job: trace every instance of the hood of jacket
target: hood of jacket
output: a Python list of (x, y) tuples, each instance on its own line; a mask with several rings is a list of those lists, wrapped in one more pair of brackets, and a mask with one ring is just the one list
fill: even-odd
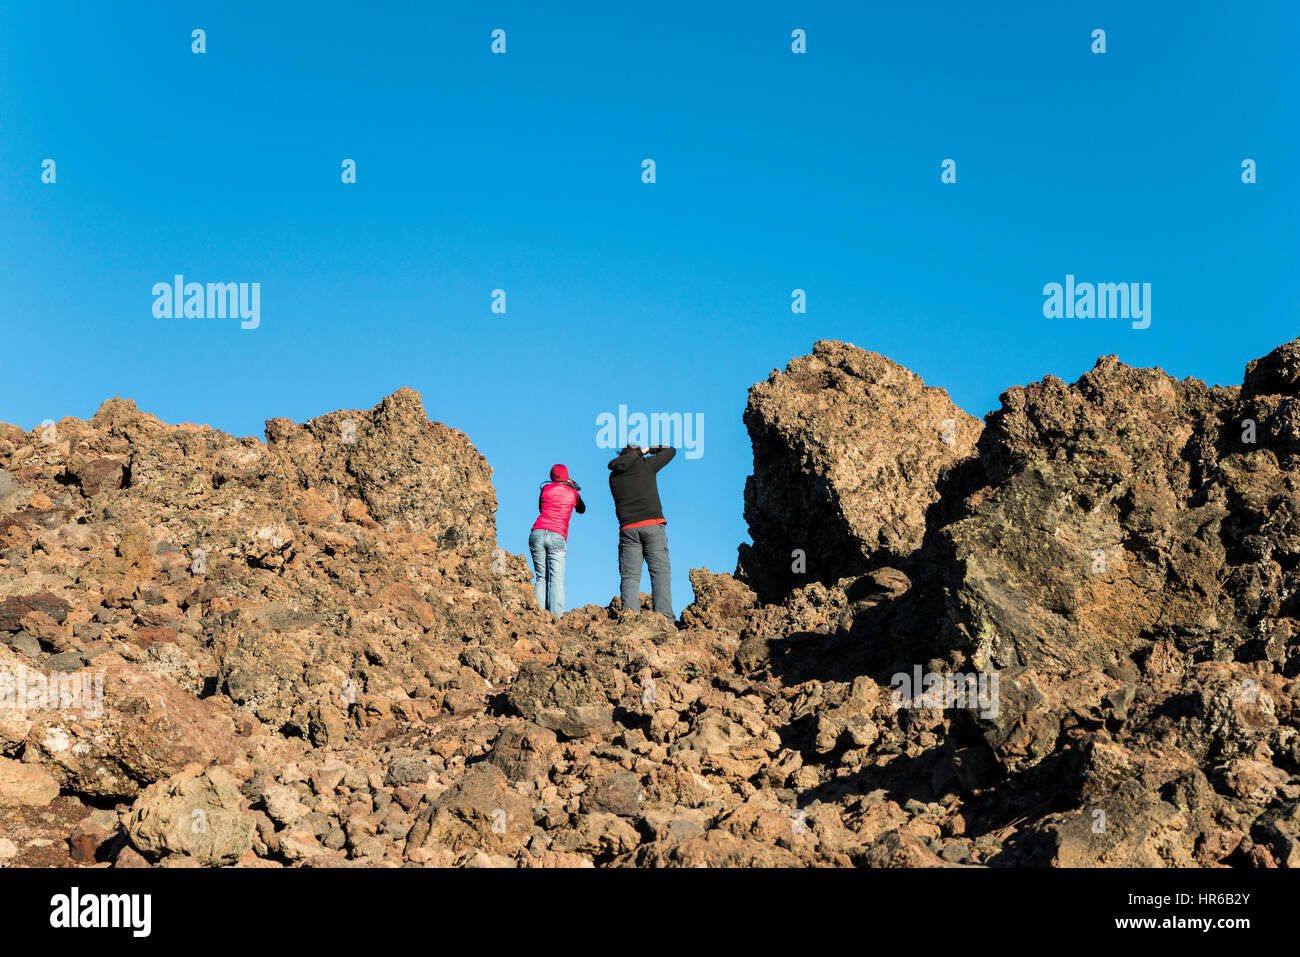
[(639, 448), (629, 448), (622, 451), (613, 459), (607, 465), (608, 469), (616, 474), (624, 472), (642, 458)]

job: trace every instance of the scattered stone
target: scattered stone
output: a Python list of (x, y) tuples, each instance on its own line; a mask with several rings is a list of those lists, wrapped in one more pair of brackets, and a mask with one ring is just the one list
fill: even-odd
[(243, 808), (243, 798), (236, 780), (222, 767), (203, 770), (193, 766), (169, 778), (149, 786), (133, 804), (127, 826), (127, 832), (133, 846), (143, 854), (156, 860), (166, 855), (183, 854), (203, 865), (232, 864), (251, 848), (255, 821)]
[(0, 758), (0, 807), (17, 807), (22, 806), (45, 807), (59, 794), (59, 785), (53, 777), (38, 765), (21, 763), (7, 758)]

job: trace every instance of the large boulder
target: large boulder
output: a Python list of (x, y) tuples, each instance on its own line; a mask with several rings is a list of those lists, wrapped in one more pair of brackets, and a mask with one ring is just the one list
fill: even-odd
[(751, 388), (744, 418), (753, 446), (754, 470), (745, 486), (745, 516), (753, 544), (741, 547), (738, 575), (769, 602), (808, 580), (829, 582), (864, 571), (872, 555), (880, 550), (899, 557), (916, 551), (925, 535), (927, 510), (939, 499), (939, 479), (954, 465), (970, 455), (981, 430), (980, 422), (957, 407), (943, 389), (926, 386), (920, 377), (888, 359), (842, 342), (818, 341), (811, 355), (799, 357)]
[[(950, 618), (958, 639), (977, 666), (1055, 665), (1064, 667), (1123, 668), (1163, 638), (1196, 655), (1219, 656), (1252, 641), (1265, 647), (1276, 630), (1293, 633), (1300, 554), (1300, 490), (1293, 467), (1300, 444), (1289, 410), (1297, 387), (1286, 358), (1296, 351), (1293, 343), (1250, 365), (1244, 389), (1207, 386), (1196, 379), (1177, 380), (1158, 369), (1134, 369), (1108, 356), (1071, 386), (1053, 377), (1005, 392), (978, 445), (982, 487), (967, 499), (967, 515), (940, 530), (935, 552), (949, 568)], [(1280, 643), (1267, 653), (1280, 660), (1293, 653)]]
[(1207, 474), (1216, 459), (1211, 439), (1233, 390), (1211, 389), (1195, 379), (1177, 381), (1158, 369), (1133, 369), (1107, 356), (1072, 386), (1053, 377), (1003, 393), (1001, 409), (990, 414), (978, 447), (985, 487), (970, 498), (968, 516), (944, 529), (941, 536), (951, 552), (956, 626), (978, 666), (1046, 664), (1100, 668), (1115, 664), (1152, 640), (1154, 628), (1191, 638), (1229, 623), (1216, 620), (1217, 576), (1227, 560), (1219, 528), (1227, 513), (1222, 496), (1207, 494)]
[(409, 856), (415, 851), (439, 845), (458, 853), (476, 849), (492, 854), (506, 855), (517, 852), (535, 832), (530, 803), (511, 788), (505, 775), (493, 764), (481, 763), (468, 770), (458, 783), (434, 799), (421, 801), (405, 840), (405, 852)]
[(229, 727), (213, 715), (207, 702), (196, 698), (171, 681), (120, 661), (98, 673), (86, 670), (76, 676), (85, 692), (80, 707), (36, 710), (22, 713), (0, 711), (0, 738), (21, 736), (24, 744), (23, 762), (41, 765), (66, 791), (96, 799), (132, 799), (149, 785), (176, 773), (193, 762), (201, 766), (231, 760), (237, 751)]
[(192, 765), (174, 776), (153, 784), (140, 795), (132, 806), (127, 826), (127, 833), (134, 847), (146, 856), (154, 859), (173, 854), (185, 855), (203, 865), (211, 866), (234, 863), (252, 848), (256, 818), (248, 811), (238, 781), (223, 767), (201, 768)]

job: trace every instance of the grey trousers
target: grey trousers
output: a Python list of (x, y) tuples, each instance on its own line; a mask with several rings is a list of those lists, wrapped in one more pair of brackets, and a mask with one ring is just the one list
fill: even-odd
[(621, 581), (621, 599), (624, 610), (639, 611), (639, 590), (643, 557), (650, 572), (654, 611), (675, 620), (672, 608), (669, 557), (665, 524), (620, 529), (618, 550)]

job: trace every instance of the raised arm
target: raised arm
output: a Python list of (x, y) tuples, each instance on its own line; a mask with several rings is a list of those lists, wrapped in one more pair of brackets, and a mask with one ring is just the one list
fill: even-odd
[(656, 473), (669, 463), (676, 456), (676, 448), (669, 446), (654, 446), (649, 449), (648, 463)]

